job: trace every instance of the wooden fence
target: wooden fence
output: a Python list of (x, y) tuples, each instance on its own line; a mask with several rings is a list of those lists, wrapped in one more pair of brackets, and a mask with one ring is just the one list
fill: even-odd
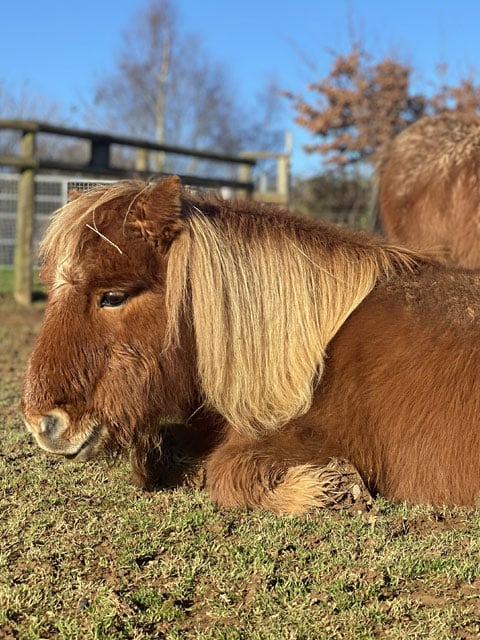
[[(71, 128), (30, 120), (14, 120), (0, 119), (0, 133), (5, 131), (16, 132), (18, 137), (17, 152), (12, 154), (0, 154), (0, 167), (14, 168), (19, 173), (14, 264), (14, 296), (18, 303), (29, 305), (32, 299), (34, 201), (35, 193), (35, 175), (39, 172), (51, 171), (62, 172), (84, 176), (120, 179), (134, 176), (148, 178), (157, 172), (149, 170), (149, 155), (154, 154), (175, 154), (201, 160), (237, 166), (238, 179), (216, 177), (210, 178), (191, 175), (179, 175), (185, 185), (212, 188), (226, 187), (234, 192), (237, 197), (252, 197), (262, 200), (288, 204), (289, 180), (289, 154), (278, 154), (247, 152), (238, 157), (151, 142), (133, 138)], [(38, 134), (50, 134), (63, 137), (86, 140), (89, 146), (88, 162), (80, 163), (42, 157), (38, 152)], [(256, 193), (252, 179), (252, 171), (257, 159), (274, 158), (277, 162), (277, 173), (276, 190)], [(113, 145), (123, 148), (135, 149), (136, 154), (133, 168), (116, 167), (112, 159), (112, 149)]]

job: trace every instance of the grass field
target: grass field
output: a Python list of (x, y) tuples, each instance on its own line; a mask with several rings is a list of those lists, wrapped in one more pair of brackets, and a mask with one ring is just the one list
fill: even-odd
[(22, 424), (18, 406), (23, 366), (42, 317), (42, 302), (27, 310), (20, 309), (5, 294), (0, 302), (0, 639), (146, 639), (326, 639), (366, 640), (371, 638), (414, 639), (472, 639), (480, 637), (480, 516), (475, 512), (459, 509), (408, 508), (378, 500), (370, 513), (317, 512), (301, 518), (283, 517), (240, 509), (227, 511), (213, 506), (202, 492), (184, 489), (147, 494), (129, 485), (126, 462), (111, 468), (100, 462), (76, 466), (43, 454), (31, 441)]

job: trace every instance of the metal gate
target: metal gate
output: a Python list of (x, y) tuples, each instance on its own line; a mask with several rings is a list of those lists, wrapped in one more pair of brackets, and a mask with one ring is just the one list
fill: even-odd
[[(70, 176), (58, 176), (38, 175), (35, 179), (34, 246), (35, 250), (46, 229), (52, 213), (68, 201), (68, 195), (71, 189), (85, 190), (99, 183), (105, 184), (109, 180), (85, 180)], [(0, 267), (13, 267), (14, 263), (16, 228), (18, 181), (18, 174), (8, 173), (0, 174)]]

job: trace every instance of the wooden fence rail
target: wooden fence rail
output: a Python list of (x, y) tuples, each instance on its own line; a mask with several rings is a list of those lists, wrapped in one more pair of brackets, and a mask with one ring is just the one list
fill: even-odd
[[(268, 157), (261, 153), (246, 153), (239, 157), (156, 143), (133, 138), (65, 127), (32, 120), (0, 119), (0, 131), (20, 132), (17, 154), (0, 154), (0, 167), (10, 167), (19, 171), (15, 250), (14, 261), (14, 296), (18, 303), (29, 305), (32, 299), (34, 201), (35, 193), (35, 175), (41, 171), (50, 170), (93, 177), (127, 178), (132, 176), (149, 178), (155, 172), (148, 170), (149, 153), (166, 153), (215, 162), (237, 165), (239, 178), (207, 178), (191, 175), (179, 175), (185, 185), (212, 188), (229, 187), (238, 197), (255, 197), (251, 171), (258, 158)], [(84, 164), (56, 159), (42, 158), (38, 152), (37, 134), (49, 134), (89, 141), (89, 160)], [(288, 203), (288, 154), (266, 154), (277, 159), (277, 192), (263, 194), (266, 200)], [(112, 145), (136, 149), (135, 168), (127, 169), (113, 165), (112, 158)]]

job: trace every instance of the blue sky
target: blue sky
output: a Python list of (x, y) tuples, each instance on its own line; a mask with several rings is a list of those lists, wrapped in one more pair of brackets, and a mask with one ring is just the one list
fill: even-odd
[[(329, 52), (348, 52), (353, 37), (361, 39), (368, 51), (380, 57), (393, 52), (414, 68), (414, 80), (422, 90), (436, 79), (436, 64), (445, 62), (449, 65), (450, 80), (455, 82), (477, 67), (476, 81), (480, 83), (480, 4), (475, 0), (403, 0), (399, 3), (383, 0), (247, 0), (232, 2), (228, 0), (175, 0), (183, 30), (197, 32), (212, 58), (223, 62), (231, 71), (239, 96), (248, 101), (273, 78), (279, 86), (300, 93), (316, 76), (304, 60), (314, 62), (320, 75), (328, 73), (332, 59)], [(73, 117), (81, 96), (88, 96), (97, 79), (112, 69), (122, 32), (126, 30), (136, 12), (148, 2), (141, 0), (85, 0), (75, 3), (56, 0), (5, 0), (1, 6), (0, 79), (13, 89), (25, 83), (33, 91), (62, 106), (62, 112)], [(294, 124), (294, 111), (286, 104), (280, 126), (293, 132), (294, 150), (291, 169), (298, 174), (314, 173), (320, 166), (319, 156), (305, 154), (300, 147), (313, 138)]]

